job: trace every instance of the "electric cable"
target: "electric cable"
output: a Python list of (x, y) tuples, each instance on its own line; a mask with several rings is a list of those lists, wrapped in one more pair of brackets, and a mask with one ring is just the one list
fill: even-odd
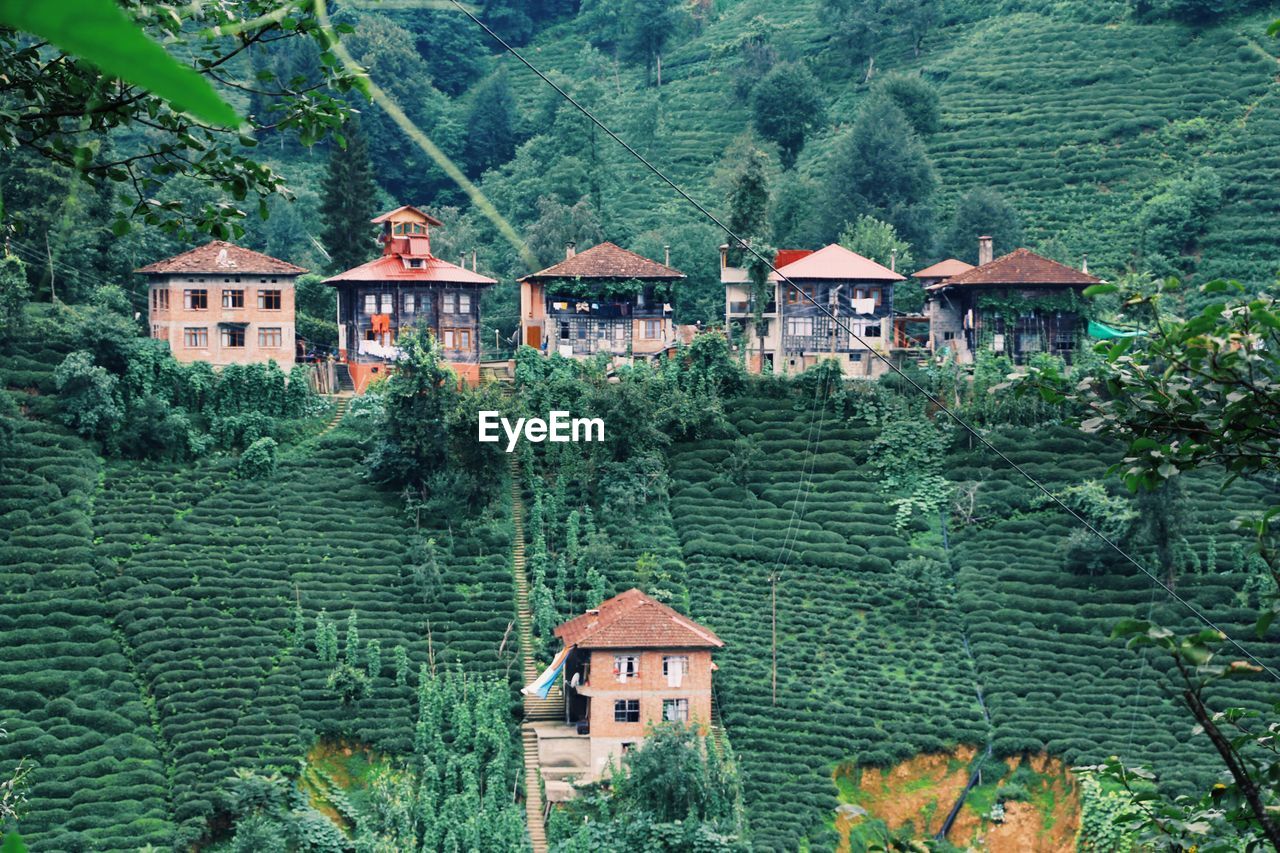
[(1150, 578), (1205, 626), (1217, 632), (1246, 659), (1279, 682), (1280, 674), (1231, 637), (1213, 620), (1099, 530), (991, 442), (978, 430), (917, 382), (890, 359), (873, 348), (837, 316), (778, 270), (772, 261), (736, 234), (717, 217), (533, 64), (458, 0), (451, 0), (452, 4), (484, 31), (508, 53), (532, 72), (729, 237), (731, 245), (740, 247), (749, 252), (783, 282), (830, 319), (893, 372), (1000, 459), (1118, 555)]

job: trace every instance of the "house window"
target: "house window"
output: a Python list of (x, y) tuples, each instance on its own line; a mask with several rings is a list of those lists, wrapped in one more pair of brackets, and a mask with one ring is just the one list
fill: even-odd
[(622, 723), (636, 723), (640, 722), (640, 703), (638, 699), (622, 699), (614, 701), (614, 708), (615, 722)]
[(151, 337), (157, 339), (164, 339), (165, 337), (163, 327), (158, 324), (152, 324), (151, 329)]
[(666, 679), (669, 687), (680, 687), (684, 677), (689, 673), (689, 657), (682, 655), (664, 656), (662, 666), (663, 675)]
[(455, 344), (457, 336), (454, 329), (441, 329), (441, 335), (443, 346), (447, 349), (456, 349), (456, 344)]
[(161, 288), (151, 290), (151, 306), (153, 310), (167, 310), (169, 307), (169, 289)]
[(184, 308), (187, 310), (207, 310), (208, 306), (208, 293), (206, 289), (188, 289), (184, 291)]
[(275, 290), (260, 290), (258, 293), (258, 308), (265, 310), (280, 310), (282, 301), (281, 298), (281, 291), (277, 289)]
[(222, 327), (221, 332), (221, 345), (226, 348), (243, 348), (245, 345), (245, 330), (242, 328)]
[(411, 258), (408, 262), (410, 268), (422, 268), (422, 259), (418, 258)]
[(415, 293), (405, 293), (403, 296), (403, 310), (405, 313), (412, 314), (415, 310)]
[(785, 302), (789, 304), (809, 303), (813, 296), (814, 292), (813, 286), (799, 286), (791, 284), (785, 284), (786, 291)]
[(208, 348), (208, 331), (207, 327), (186, 327), (184, 330), (184, 347), (189, 348)]
[(813, 335), (814, 331), (814, 325), (813, 318), (787, 318), (787, 334), (790, 336), (809, 337)]
[(876, 307), (880, 307), (882, 304), (883, 292), (881, 288), (872, 288), (869, 295), (874, 299), (874, 303)]
[(956, 335), (956, 331), (944, 331), (942, 334), (942, 341), (951, 341), (955, 339)]
[(463, 350), (469, 350), (471, 347), (471, 330), (466, 329), (457, 330), (458, 345), (458, 349)]
[(259, 347), (279, 349), (282, 345), (282, 329), (279, 327), (263, 327), (258, 329), (258, 343)]
[(393, 294), (386, 293), (380, 295), (379, 302), (382, 314), (390, 314), (393, 310), (394, 298)]
[(655, 339), (660, 336), (661, 328), (661, 320), (644, 320), (643, 335), (645, 339)]
[(458, 303), (458, 307), (457, 312), (463, 314), (470, 314), (471, 310), (471, 295), (466, 293), (461, 293), (457, 295)]
[(624, 683), (639, 676), (640, 666), (640, 658), (636, 655), (615, 655), (613, 667), (615, 678), (620, 682)]
[(374, 314), (378, 313), (378, 298), (376, 294), (365, 294), (364, 299), (364, 313), (369, 314)]
[(571, 336), (570, 333), (570, 324), (567, 322), (562, 322), (560, 325), (560, 339), (567, 339)]
[(662, 720), (668, 722), (687, 722), (689, 718), (689, 712), (688, 699), (663, 699), (663, 711)]
[(239, 289), (235, 290), (224, 290), (222, 293), (222, 307), (225, 309), (238, 309), (244, 307), (244, 290)]
[(854, 362), (860, 362), (862, 359), (862, 353), (858, 352), (849, 352), (848, 357), (849, 361)]
[(863, 330), (863, 337), (870, 338), (877, 338), (881, 337), (881, 327), (877, 324), (867, 324)]

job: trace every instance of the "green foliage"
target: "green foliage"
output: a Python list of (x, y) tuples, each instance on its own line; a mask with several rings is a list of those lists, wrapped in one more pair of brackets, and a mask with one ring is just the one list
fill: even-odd
[(262, 851), (281, 853), (290, 850), (306, 850), (318, 853), (336, 853), (348, 849), (348, 841), (340, 830), (322, 813), (316, 810), (298, 788), (278, 774), (263, 774), (240, 768), (228, 786), (229, 818), (234, 824), (234, 832), (230, 841), (230, 849), (236, 853), (256, 853)]
[(275, 472), (277, 465), (277, 452), (278, 444), (274, 438), (268, 437), (261, 437), (249, 444), (240, 456), (237, 465), (237, 472), (242, 479), (260, 479), (272, 476)]
[(479, 175), (491, 168), (499, 166), (510, 160), (514, 154), (517, 142), (518, 119), (515, 98), (505, 67), (500, 67), (497, 73), (487, 79), (475, 89), (468, 122), (466, 157), (471, 174)]
[(978, 240), (980, 236), (992, 236), (994, 257), (999, 257), (1021, 246), (1023, 241), (1023, 231), (1018, 213), (1000, 194), (988, 188), (977, 188), (969, 191), (957, 200), (951, 224), (942, 239), (938, 254), (947, 257), (953, 257), (973, 264), (977, 264)]
[(887, 423), (873, 444), (870, 465), (882, 476), (882, 486), (891, 504), (897, 508), (896, 524), (901, 529), (906, 527), (917, 513), (929, 518), (949, 501), (950, 487), (941, 473), (943, 457), (949, 442), (949, 434), (930, 421), (913, 419)]
[(123, 415), (116, 396), (117, 380), (105, 368), (95, 365), (91, 353), (78, 351), (67, 356), (55, 371), (54, 378), (59, 395), (60, 419), (68, 426), (85, 437), (105, 439)]
[(825, 124), (825, 109), (818, 82), (806, 66), (798, 63), (783, 63), (775, 66), (756, 84), (752, 93), (752, 108), (754, 128), (766, 139), (778, 144), (784, 169), (792, 169), (807, 137)]
[(358, 669), (360, 665), (360, 646), (358, 630), (358, 613), (353, 608), (348, 617), (345, 638), (344, 662), (353, 669)]
[[(926, 138), (941, 129), (941, 102), (937, 89), (922, 76), (902, 74), (890, 74), (878, 79), (872, 89), (874, 95), (884, 96), (896, 104), (907, 118), (916, 134)], [(918, 5), (928, 6), (928, 0)]]
[(928, 246), (931, 215), (927, 205), (938, 180), (924, 148), (901, 109), (885, 96), (866, 100), (852, 127), (838, 143), (828, 168), (827, 195), (829, 233), (834, 237), (860, 212), (893, 225), (901, 238), (916, 246)]
[[(375, 181), (366, 138), (359, 126), (353, 122), (347, 129), (344, 144), (334, 143), (331, 148), (327, 172), (321, 189), (323, 196), (320, 212), (323, 222), (320, 237), (328, 253), (330, 269), (336, 272), (351, 269), (371, 259), (377, 251), (368, 222), (378, 213)], [(335, 312), (316, 310), (324, 307), (318, 289), (333, 290), (309, 279), (301, 289), (305, 291), (306, 301), (302, 304), (303, 293), (299, 292), (299, 308), (316, 319), (330, 319)]]
[(58, 8), (9, 2), (0, 3), (0, 22), (7, 27), (28, 32), (82, 58), (105, 73), (146, 89), (184, 111), (208, 123), (224, 127), (237, 127), (241, 122), (234, 110), (217, 94), (207, 79), (177, 61), (151, 40), (109, 0), (70, 0)]
[[(288, 189), (281, 174), (245, 153), (256, 143), (249, 131), (294, 133), (306, 145), (338, 128), (349, 107), (335, 94), (350, 91), (356, 82), (329, 51), (336, 32), (323, 33), (313, 10), (299, 11), (283, 29), (274, 3), (256, 0), (234, 10), (208, 7), (183, 17), (145, 6), (129, 17), (108, 0), (77, 0), (69, 6), (48, 7), (9, 2), (0, 9), (0, 20), (10, 27), (0, 42), (0, 58), (22, 99), (7, 108), (0, 123), (0, 149), (11, 152), (20, 146), (58, 168), (77, 171), (105, 196), (108, 217), (116, 188), (133, 193), (133, 216), (175, 231), (191, 223), (220, 237), (233, 236), (244, 213), (238, 204), (159, 202), (158, 189), (175, 176), (188, 177), (236, 201), (253, 197), (265, 218), (268, 197)], [(267, 116), (253, 109), (244, 124), (210, 84), (235, 67), (234, 58), (261, 57), (272, 43), (294, 39), (310, 41), (317, 61), (300, 77), (278, 77), (268, 69), (237, 85), (255, 96), (270, 92), (282, 116)], [(145, 138), (132, 133), (127, 154), (103, 142), (109, 133), (133, 131), (145, 122)], [(195, 68), (170, 56), (154, 39), (162, 40), (196, 61)], [(23, 29), (54, 46), (44, 53), (31, 50)], [(122, 212), (111, 225), (118, 235), (128, 231), (130, 224)], [(314, 77), (331, 85), (335, 95), (314, 92)], [(222, 28), (234, 28), (235, 39), (211, 35)]]
[(552, 824), (552, 849), (562, 851), (645, 849), (661, 851), (693, 850), (724, 851), (748, 849), (744, 837), (746, 828), (741, 803), (741, 787), (732, 755), (722, 751), (711, 739), (699, 736), (695, 728), (666, 723), (650, 728), (641, 746), (628, 752), (621, 767), (613, 773), (611, 792), (596, 790), (571, 802)]
[(22, 320), (24, 309), (30, 295), (25, 266), (20, 258), (7, 252), (0, 260), (0, 342), (13, 336)]
[(1208, 230), (1209, 223), (1221, 202), (1223, 193), (1221, 180), (1211, 168), (1198, 168), (1188, 176), (1170, 179), (1160, 183), (1155, 193), (1143, 205), (1138, 214), (1137, 223), (1141, 239), (1140, 250), (1143, 261), (1152, 273), (1163, 276), (1185, 273), (1194, 261), (1190, 256), (1196, 252), (1199, 242)]
[[(727, 224), (731, 231), (754, 245), (759, 242), (767, 232), (769, 196), (767, 169), (767, 155), (757, 147), (749, 144), (744, 147), (732, 174), (728, 200), (729, 212)], [(746, 253), (740, 247), (730, 246), (730, 261), (736, 264), (744, 263)]]

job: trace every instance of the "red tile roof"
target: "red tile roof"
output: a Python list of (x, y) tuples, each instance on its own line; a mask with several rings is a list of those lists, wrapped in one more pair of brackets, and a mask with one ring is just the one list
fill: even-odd
[(801, 249), (780, 249), (777, 252), (773, 261), (774, 266), (780, 269), (781, 267), (789, 264), (813, 254), (813, 250)]
[(836, 244), (831, 244), (783, 266), (776, 265), (779, 273), (770, 275), (771, 280), (779, 280), (779, 274), (793, 280), (802, 279), (889, 281), (905, 281), (905, 277), (873, 261)]
[(961, 286), (1017, 285), (1040, 285), (1087, 286), (1099, 283), (1101, 279), (1041, 256), (1025, 248), (1019, 248), (1008, 254), (935, 285), (931, 289)]
[(956, 276), (973, 269), (974, 266), (958, 259), (949, 258), (920, 270), (912, 274), (913, 278), (928, 279), (932, 278), (944, 279)]
[(684, 278), (684, 274), (678, 270), (663, 265), (606, 241), (579, 252), (563, 261), (545, 269), (525, 276), (519, 281), (534, 281), (557, 278), (602, 278), (672, 280)]
[(651, 648), (721, 648), (724, 644), (714, 633), (646, 595), (638, 589), (632, 588), (602, 603), (600, 607), (559, 625), (554, 632), (567, 646), (577, 646), (583, 649), (608, 648), (628, 649)]
[(147, 274), (192, 273), (297, 275), (307, 272), (305, 268), (223, 241), (213, 241), (207, 244), (140, 268), (134, 272)]
[[(412, 256), (396, 254), (387, 254), (354, 268), (335, 275), (325, 280), (329, 283), (348, 281), (438, 282), (443, 283), (496, 284), (495, 280), (437, 258), (429, 256)], [(401, 257), (421, 260), (422, 264), (419, 268), (408, 267)]]

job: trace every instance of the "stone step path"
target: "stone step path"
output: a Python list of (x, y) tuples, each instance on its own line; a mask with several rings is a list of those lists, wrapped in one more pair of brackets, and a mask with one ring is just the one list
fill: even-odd
[[(539, 675), (533, 655), (532, 619), (526, 568), (522, 482), (518, 456), (510, 453), (511, 490), (513, 529), (513, 578), (516, 595), (517, 623), (523, 681), (527, 685)], [(546, 700), (525, 696), (524, 700), (525, 722), (522, 727), (522, 742), (525, 771), (527, 825), (533, 853), (546, 853), (548, 846), (546, 838), (544, 809), (539, 768), (537, 736), (530, 724), (532, 720), (544, 718)]]
[(327, 433), (335, 428), (345, 416), (349, 408), (352, 396), (348, 394), (340, 394), (335, 396), (336, 405), (333, 414), (322, 433)]

